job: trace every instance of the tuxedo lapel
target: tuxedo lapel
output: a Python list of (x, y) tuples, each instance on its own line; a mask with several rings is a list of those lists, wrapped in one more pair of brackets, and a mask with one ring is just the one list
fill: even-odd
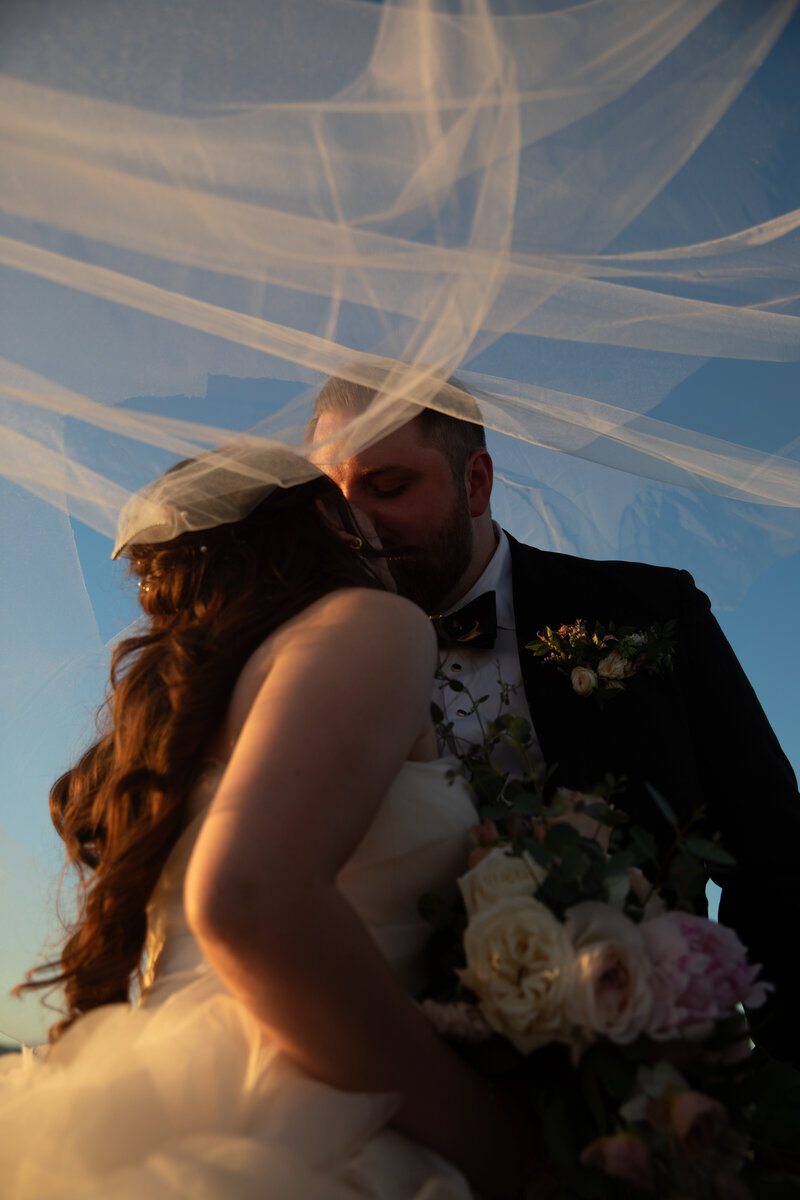
[(575, 695), (566, 676), (551, 664), (534, 655), (527, 646), (546, 625), (555, 626), (577, 619), (581, 614), (576, 609), (576, 593), (571, 580), (564, 579), (564, 573), (555, 556), (522, 545), (509, 536), (512, 556), (512, 580), (517, 641), (524, 686), (531, 717), (547, 766), (559, 765), (558, 778), (565, 783), (569, 774), (575, 787), (590, 768), (594, 713), (591, 706)]
[[(609, 772), (618, 777), (650, 782), (672, 796), (695, 794), (696, 786), (685, 707), (677, 693), (673, 676), (637, 676), (626, 683), (624, 692), (601, 705), (595, 696), (577, 696), (568, 675), (551, 662), (535, 656), (526, 647), (547, 626), (555, 628), (584, 618), (591, 629), (597, 620), (645, 628), (652, 620), (667, 619), (658, 611), (665, 600), (631, 586), (615, 564), (592, 562), (524, 546), (510, 538), (515, 619), (522, 675), (529, 709), (546, 764), (557, 767), (555, 778), (559, 784), (579, 789), (595, 786)], [(674, 746), (687, 747), (683, 754), (672, 753)]]

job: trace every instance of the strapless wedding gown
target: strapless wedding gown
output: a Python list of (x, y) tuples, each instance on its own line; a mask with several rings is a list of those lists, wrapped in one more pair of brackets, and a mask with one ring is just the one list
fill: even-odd
[[(219, 775), (212, 771), (196, 787), (189, 823), (169, 858), (149, 905), (148, 968), (140, 1006), (108, 1005), (81, 1018), (45, 1056), (6, 1057), (0, 1076), (0, 1193), (5, 1200), (376, 1200), (467, 1200), (472, 1194), (462, 1175), (440, 1157), (388, 1127), (397, 1102), (392, 1095), (360, 1095), (337, 1091), (303, 1074), (275, 1046), (214, 974), (186, 923), (182, 900), (184, 872)], [(477, 820), (462, 782), (446, 780), (453, 761), (405, 764), (385, 798), (372, 825), (337, 881), (403, 984), (412, 993), (420, 986), (421, 952), (430, 931), (415, 910), (420, 894), (445, 887), (465, 868), (468, 827)]]

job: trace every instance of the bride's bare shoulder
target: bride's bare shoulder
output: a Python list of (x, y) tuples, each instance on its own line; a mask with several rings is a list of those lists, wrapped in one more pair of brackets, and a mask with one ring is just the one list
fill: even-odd
[(273, 631), (250, 657), (239, 676), (232, 695), (227, 724), (228, 735), (236, 736), (260, 688), (279, 660), (294, 663), (303, 658), (313, 661), (317, 671), (322, 670), (323, 660), (340, 660), (342, 666), (355, 668), (386, 653), (396, 659), (399, 647), (405, 660), (409, 655), (422, 657), (432, 673), (435, 668), (436, 638), (428, 617), (416, 604), (394, 593), (368, 588), (345, 588), (325, 595)]
[[(298, 625), (323, 626), (330, 624), (362, 628), (365, 621), (369, 627), (386, 627), (407, 633), (417, 633), (420, 637), (434, 641), (435, 635), (428, 617), (418, 605), (392, 592), (366, 588), (345, 588), (329, 594), (305, 610), (295, 620)], [(285, 632), (291, 633), (290, 624), (286, 623)]]

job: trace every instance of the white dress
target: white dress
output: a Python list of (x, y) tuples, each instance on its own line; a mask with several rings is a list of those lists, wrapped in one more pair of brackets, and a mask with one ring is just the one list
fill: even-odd
[[(0, 1076), (0, 1190), (4, 1200), (287, 1200), (467, 1200), (472, 1194), (462, 1175), (434, 1153), (388, 1127), (397, 1100), (389, 1095), (355, 1095), (334, 1090), (301, 1073), (274, 1045), (215, 975), (186, 924), (182, 901), (183, 879), (190, 854), (219, 777), (214, 771), (197, 786), (190, 821), (165, 866), (149, 906), (148, 973), (140, 1006), (108, 1005), (80, 1019), (44, 1058), (6, 1056)], [(413, 992), (419, 984), (420, 955), (430, 929), (416, 913), (417, 900), (424, 891), (443, 887), (465, 868), (468, 829), (477, 816), (462, 783), (446, 781), (453, 762), (406, 763), (385, 798), (369, 830), (340, 875), (339, 884), (406, 988)]]

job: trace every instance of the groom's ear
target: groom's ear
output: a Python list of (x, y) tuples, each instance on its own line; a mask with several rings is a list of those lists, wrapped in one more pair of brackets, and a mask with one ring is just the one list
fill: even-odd
[(470, 513), (470, 517), (480, 517), (489, 509), (493, 480), (493, 466), (491, 457), (486, 449), (476, 449), (470, 456), (465, 471), (465, 480)]

